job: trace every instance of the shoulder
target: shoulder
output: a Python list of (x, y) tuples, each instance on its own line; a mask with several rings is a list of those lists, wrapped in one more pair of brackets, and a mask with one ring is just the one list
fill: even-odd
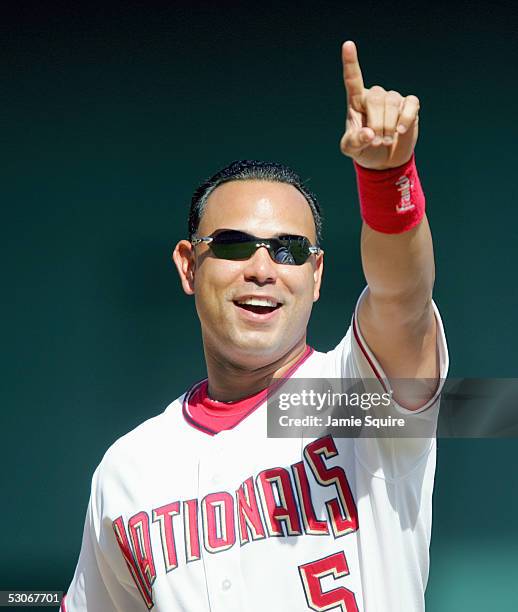
[(120, 481), (124, 475), (129, 475), (137, 480), (139, 476), (145, 477), (146, 473), (164, 459), (168, 448), (175, 446), (175, 442), (182, 439), (183, 418), (181, 416), (184, 393), (168, 405), (163, 412), (145, 421), (115, 441), (107, 450), (98, 466), (94, 477), (100, 485), (116, 480)]
[(351, 351), (351, 344), (352, 330), (350, 326), (344, 335), (333, 349), (326, 351), (322, 351), (314, 350), (310, 356), (300, 369), (296, 373), (296, 377), (316, 378), (323, 377), (341, 377), (343, 372), (343, 364), (347, 361)]

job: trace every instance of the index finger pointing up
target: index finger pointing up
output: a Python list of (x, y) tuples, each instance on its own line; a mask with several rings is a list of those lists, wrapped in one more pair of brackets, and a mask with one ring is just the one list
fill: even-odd
[(363, 111), (364, 84), (360, 66), (359, 64), (356, 46), (353, 41), (346, 41), (342, 47), (342, 58), (344, 83), (346, 90), (348, 99), (352, 107), (359, 112)]

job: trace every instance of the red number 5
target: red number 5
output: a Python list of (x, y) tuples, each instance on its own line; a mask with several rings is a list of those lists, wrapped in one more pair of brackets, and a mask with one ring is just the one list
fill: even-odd
[(354, 593), (344, 587), (339, 587), (326, 592), (322, 591), (320, 579), (332, 574), (335, 579), (349, 575), (349, 570), (345, 556), (343, 552), (339, 552), (327, 557), (299, 566), (299, 571), (309, 608), (318, 612), (338, 609), (342, 612), (358, 612), (358, 609)]

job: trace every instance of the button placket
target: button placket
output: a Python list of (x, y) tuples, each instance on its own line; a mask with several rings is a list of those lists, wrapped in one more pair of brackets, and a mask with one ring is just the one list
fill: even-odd
[[(217, 552), (209, 552), (205, 546), (204, 530), (206, 526), (203, 522), (203, 518), (200, 514), (200, 541), (206, 578), (207, 582), (211, 608), (212, 612), (244, 612), (247, 606), (243, 603), (239, 580), (240, 572), (240, 554), (238, 537), (236, 525), (236, 540), (231, 548)], [(210, 493), (227, 492), (234, 498), (232, 471), (228, 464), (231, 458), (227, 451), (224, 437), (219, 434), (211, 442), (207, 451), (200, 460), (200, 475), (199, 498), (200, 512), (203, 498)], [(234, 505), (234, 521), (236, 520)]]

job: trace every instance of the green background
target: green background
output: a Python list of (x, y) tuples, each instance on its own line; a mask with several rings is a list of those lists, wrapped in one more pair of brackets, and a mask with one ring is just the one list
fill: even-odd
[[(338, 2), (248, 3), (216, 2), (160, 3), (130, 1), (122, 5), (96, 3), (28, 4), (21, 2), (3, 5), (0, 87), (2, 254), (1, 518), (0, 589), (67, 589), (77, 561), (91, 476), (107, 447), (117, 438), (161, 410), (191, 383), (205, 375), (200, 336), (193, 301), (182, 293), (169, 256), (174, 244), (186, 234), (188, 204), (193, 187), (222, 166), (237, 158), (275, 159), (294, 166), (321, 198), (325, 219), (326, 268), (323, 293), (311, 319), (308, 342), (321, 351), (334, 347), (344, 333), (363, 281), (359, 256), (359, 218), (352, 166), (337, 149), (344, 122), (344, 94), (341, 78), (340, 43), (349, 38), (357, 42), (366, 83), (419, 95), (422, 107), (417, 157), (435, 241), (437, 272), (435, 295), (448, 333), (452, 376), (516, 377), (517, 250), (516, 126), (516, 9), (509, 3), (426, 3)], [(517, 440), (440, 440), (427, 611), (518, 610)]]

